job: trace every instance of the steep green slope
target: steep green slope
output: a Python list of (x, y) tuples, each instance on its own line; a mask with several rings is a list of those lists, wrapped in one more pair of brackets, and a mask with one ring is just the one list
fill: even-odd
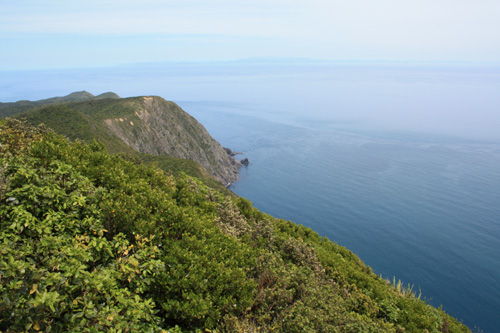
[(212, 176), (225, 186), (237, 180), (240, 163), (226, 153), (222, 146), (212, 138), (202, 125), (173, 102), (169, 102), (159, 97), (139, 97), (122, 99), (102, 98), (112, 93), (108, 93), (97, 97), (81, 97), (84, 101), (65, 103), (51, 104), (33, 109), (17, 114), (19, 118), (26, 118), (33, 124), (43, 123), (71, 139), (78, 139), (90, 142), (95, 138), (102, 141), (111, 153), (126, 153), (139, 152), (159, 156), (166, 156), (184, 159), (197, 162)]
[(138, 152), (121, 140), (110, 133), (108, 128), (101, 122), (86, 114), (69, 107), (67, 104), (61, 104), (23, 113), (18, 117), (25, 119), (30, 123), (34, 125), (44, 124), (56, 132), (64, 135), (72, 141), (77, 140), (81, 140), (88, 143), (98, 140), (104, 144), (109, 152), (118, 153), (123, 157), (135, 163), (139, 163), (143, 162), (155, 165), (164, 170), (166, 172), (178, 176), (184, 173), (202, 180), (207, 185), (215, 188), (227, 194), (231, 193), (211, 176), (207, 172), (201, 165), (194, 161), (167, 156), (157, 156)]
[(71, 143), (62, 137), (14, 120), (0, 121), (0, 329), (6, 332), (33, 331), (160, 331), (167, 328), (172, 331), (261, 332), (275, 331), (280, 332), (468, 332), (467, 328), (443, 312), (414, 297), (411, 292), (395, 288), (376, 275), (353, 253), (307, 228), (260, 213), (245, 199), (226, 196), (187, 176), (172, 177), (155, 168), (131, 162), (106, 152), (103, 144)]
[(27, 112), (18, 115), (18, 118), (22, 118), (35, 125), (43, 124), (73, 141), (77, 139), (90, 143), (95, 139), (104, 143), (109, 151), (113, 153), (135, 153), (134, 149), (115, 136), (111, 134), (105, 125), (97, 121), (92, 117), (87, 114), (78, 111), (72, 108), (67, 104), (58, 104)]

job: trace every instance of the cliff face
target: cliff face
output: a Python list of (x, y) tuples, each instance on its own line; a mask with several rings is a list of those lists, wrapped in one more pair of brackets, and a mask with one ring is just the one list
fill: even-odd
[(111, 153), (136, 151), (157, 156), (166, 156), (194, 161), (204, 167), (207, 173), (226, 186), (237, 180), (240, 163), (230, 156), (216, 140), (212, 138), (202, 125), (173, 102), (169, 102), (160, 97), (144, 97), (122, 98), (112, 92), (96, 96), (86, 92), (77, 92), (66, 96), (37, 101), (22, 101), (14, 103), (0, 103), (0, 117), (13, 116), (25, 118), (32, 124), (44, 123), (55, 131), (70, 138), (91, 142), (95, 138), (103, 142)]
[(213, 176), (226, 186), (237, 180), (240, 163), (230, 156), (216, 140), (212, 138), (203, 126), (194, 118), (185, 112), (176, 104), (165, 100), (159, 97), (136, 97), (115, 102), (128, 103), (127, 108), (132, 112), (128, 115), (103, 120), (111, 132), (132, 148), (140, 152), (155, 155), (166, 155), (195, 161), (199, 163)]

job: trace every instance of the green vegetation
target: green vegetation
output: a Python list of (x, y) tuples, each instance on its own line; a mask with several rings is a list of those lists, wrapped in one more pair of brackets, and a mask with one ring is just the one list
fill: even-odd
[(97, 121), (87, 114), (78, 111), (68, 106), (68, 104), (58, 104), (37, 109), (20, 114), (17, 118), (25, 119), (31, 124), (36, 125), (43, 124), (52, 129), (56, 132), (65, 136), (72, 140), (78, 139), (90, 143), (95, 139), (104, 143), (110, 153), (134, 153), (136, 151), (118, 138), (112, 135), (105, 125)]
[(124, 158), (137, 163), (142, 163), (152, 164), (160, 168), (170, 174), (178, 176), (182, 173), (198, 178), (208, 185), (226, 193), (232, 193), (210, 175), (207, 172), (199, 163), (190, 160), (177, 158), (170, 156), (162, 156), (140, 153), (115, 136), (111, 134), (105, 125), (86, 114), (69, 107), (64, 104), (44, 108), (39, 110), (23, 113), (18, 117), (28, 121), (30, 124), (37, 125), (43, 124), (52, 129), (57, 133), (62, 134), (72, 141), (81, 140), (91, 144), (95, 139), (103, 143), (109, 153), (119, 154)]
[(36, 331), (117, 332), (143, 331), (148, 332), (250, 332), (469, 332), (467, 328), (441, 310), (432, 307), (405, 290), (396, 288), (376, 275), (353, 253), (305, 227), (261, 213), (245, 199), (226, 195), (185, 174), (168, 175), (160, 169), (120, 155), (109, 155), (103, 143), (72, 142), (41, 127), (33, 127), (25, 122), (7, 119), (0, 122), (0, 328), (4, 332)]
[[(15, 103), (0, 103), (0, 119), (3, 113), (7, 115), (15, 114), (17, 119), (25, 119), (33, 125), (43, 124), (73, 141), (77, 139), (91, 144), (94, 140), (102, 141), (109, 153), (118, 154), (127, 159), (138, 163), (142, 162), (155, 165), (170, 174), (179, 176), (182, 172), (197, 178), (207, 185), (227, 194), (232, 194), (219, 181), (195, 160), (196, 156), (190, 159), (174, 157), (170, 154), (166, 155), (160, 150), (159, 155), (141, 153), (130, 145), (131, 138), (136, 138), (138, 142), (148, 146), (157, 139), (151, 131), (144, 133), (140, 129), (148, 126), (141, 126), (141, 120), (135, 115), (135, 111), (144, 109), (142, 98), (134, 98), (122, 99), (114, 93), (107, 93), (95, 96), (87, 92), (76, 92), (64, 97), (58, 97), (34, 102), (28, 101), (22, 101)], [(203, 147), (204, 155), (214, 160), (212, 153), (213, 147), (209, 147), (205, 143), (208, 134), (200, 133), (196, 120), (190, 116), (173, 103), (158, 98), (161, 103), (161, 110), (175, 128), (175, 141), (165, 137), (155, 141), (163, 141), (173, 146), (180, 146), (182, 142), (190, 142), (189, 150), (193, 152), (199, 151), (196, 144), (176, 132), (185, 132)], [(118, 136), (105, 124), (104, 119), (120, 119), (120, 117), (129, 118), (126, 122), (115, 122), (125, 133), (123, 137)], [(130, 126), (129, 121), (133, 121), (136, 127)], [(212, 163), (214, 169), (220, 169), (220, 167)]]
[(25, 100), (12, 103), (0, 103), (0, 118), (9, 116), (11, 117), (36, 107), (53, 104), (84, 101), (95, 99), (118, 99), (120, 98), (117, 94), (110, 92), (95, 96), (85, 91), (75, 92), (63, 97), (55, 97), (47, 99), (36, 101), (29, 101)]

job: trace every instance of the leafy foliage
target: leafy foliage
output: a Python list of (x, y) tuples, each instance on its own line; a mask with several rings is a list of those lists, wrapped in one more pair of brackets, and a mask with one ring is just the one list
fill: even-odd
[(153, 332), (165, 330), (172, 332), (208, 330), (222, 332), (375, 332), (430, 331), (468, 332), (467, 328), (439, 309), (434, 308), (407, 292), (402, 292), (376, 275), (350, 251), (320, 236), (311, 229), (269, 216), (255, 209), (248, 200), (222, 193), (185, 174), (168, 175), (159, 169), (132, 159), (108, 154), (103, 143), (71, 142), (43, 128), (36, 128), (20, 121), (0, 121), (0, 330), (6, 332), (33, 331), (138, 331)]

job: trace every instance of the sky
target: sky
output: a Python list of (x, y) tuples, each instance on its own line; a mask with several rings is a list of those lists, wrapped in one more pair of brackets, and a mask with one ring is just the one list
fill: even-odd
[(180, 1), (158, 0), (93, 0), (79, 1), (57, 0), (0, 0), (0, 70), (41, 69), (110, 66), (132, 63), (174, 61), (220, 61), (251, 58), (303, 58), (350, 61), (437, 61), (500, 62), (500, 0), (351, 0), (347, 1), (325, 0), (210, 0), (184, 0)]

